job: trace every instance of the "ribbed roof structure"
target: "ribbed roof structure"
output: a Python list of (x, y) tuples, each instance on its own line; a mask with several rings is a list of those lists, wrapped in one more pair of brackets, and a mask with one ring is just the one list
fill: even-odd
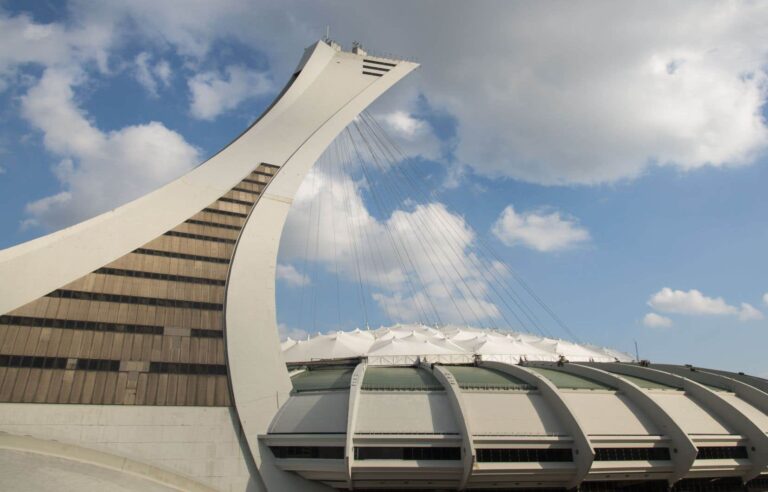
[(305, 340), (295, 340), (288, 338), (281, 346), (287, 364), (359, 357), (367, 357), (370, 364), (395, 364), (400, 359), (406, 363), (417, 357), (434, 362), (470, 362), (474, 359), (515, 363), (522, 361), (557, 361), (563, 359), (575, 362), (628, 362), (632, 360), (631, 356), (616, 350), (590, 345), (577, 344), (568, 341), (518, 332), (468, 327), (448, 326), (438, 328), (417, 324), (399, 324), (372, 330), (339, 331), (316, 335)]

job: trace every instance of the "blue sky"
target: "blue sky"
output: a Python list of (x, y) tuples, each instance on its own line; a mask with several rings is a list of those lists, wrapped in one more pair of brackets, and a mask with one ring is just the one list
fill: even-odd
[[(743, 370), (768, 376), (768, 363), (762, 352), (768, 338), (768, 262), (768, 170), (766, 113), (768, 45), (768, 6), (751, 3), (640, 3), (619, 8), (610, 2), (528, 4), (486, 2), (475, 5), (403, 2), (398, 8), (371, 2), (251, 2), (228, 0), (214, 6), (209, 2), (132, 2), (126, 7), (92, 2), (0, 2), (0, 247), (9, 247), (124, 203), (178, 176), (218, 150), (256, 118), (280, 90), (304, 48), (322, 36), (330, 23), (333, 37), (348, 46), (357, 39), (373, 50), (415, 57), (423, 66), (369, 110), (409, 156), (403, 165), (418, 172), (431, 192), (423, 204), (442, 208), (462, 235), (458, 262), (465, 261), (481, 238), (524, 278), (580, 339), (633, 352), (636, 339), (641, 357)], [(278, 315), (286, 333), (348, 328), (364, 324), (352, 264), (323, 253), (350, 247), (341, 238), (318, 233), (307, 256), (306, 234), (316, 223), (319, 204), (343, 217), (344, 195), (359, 220), (358, 237), (372, 237), (419, 219), (416, 205), (388, 197), (397, 217), (380, 213), (358, 170), (350, 179), (322, 161), (312, 183), (306, 183), (285, 232), (278, 289)], [(402, 279), (365, 285), (370, 324), (408, 318), (408, 294)], [(442, 304), (437, 279), (421, 286)], [(489, 288), (481, 277), (465, 275), (481, 293)], [(337, 269), (342, 312), (337, 314), (335, 295)], [(422, 232), (426, 240), (440, 241), (440, 234)], [(549, 320), (552, 334), (567, 336)]]

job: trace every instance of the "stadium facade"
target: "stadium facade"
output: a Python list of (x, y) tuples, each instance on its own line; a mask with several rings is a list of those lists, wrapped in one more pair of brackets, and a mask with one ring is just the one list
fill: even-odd
[(297, 188), (325, 148), (366, 107), (418, 65), (409, 61), (371, 56), (357, 46), (349, 53), (324, 40), (308, 48), (286, 87), (264, 114), (229, 146), (181, 178), (133, 202), (59, 232), (0, 251), (0, 488), (11, 490), (185, 490), (476, 489), (689, 490), (764, 490), (768, 461), (768, 381), (751, 376), (680, 366), (635, 363), (624, 353), (556, 340), (483, 330), (413, 326), (330, 334), (280, 347), (275, 316), (275, 269), (281, 231)]

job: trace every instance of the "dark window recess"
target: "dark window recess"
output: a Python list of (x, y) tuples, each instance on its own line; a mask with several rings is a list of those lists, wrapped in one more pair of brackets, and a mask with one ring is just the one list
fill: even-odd
[(222, 197), (223, 198), (219, 198), (219, 201), (225, 202), (242, 205), (245, 206), (250, 206), (254, 205), (254, 202), (247, 201), (234, 199), (230, 198)]
[(483, 448), (476, 449), (478, 462), (569, 462), (573, 461), (572, 449), (568, 448), (561, 448), (539, 449), (535, 448), (527, 449), (484, 448)]
[(768, 490), (768, 477), (762, 476), (751, 480), (746, 484), (746, 490), (750, 492), (764, 491)]
[(224, 280), (185, 276), (130, 270), (117, 269), (105, 267), (97, 270), (93, 273), (101, 274), (142, 278), (189, 283), (210, 285), (225, 286)]
[(261, 193), (258, 191), (245, 189), (243, 188), (234, 187), (236, 188), (232, 188), (232, 191), (236, 191), (240, 192), (247, 193), (255, 195), (259, 195)]
[(235, 217), (246, 218), (247, 218), (247, 214), (222, 210), (211, 208), (206, 208), (202, 211), (206, 212)]
[(339, 447), (321, 446), (271, 446), (270, 449), (275, 457), (281, 459), (344, 459), (344, 448), (340, 446)]
[(173, 258), (197, 261), (201, 261), (213, 263), (226, 264), (230, 264), (230, 259), (224, 258), (212, 257), (188, 254), (163, 251), (143, 248), (140, 248), (133, 251), (133, 253), (140, 254)]
[(12, 355), (0, 355), (0, 367), (36, 368), (58, 369), (62, 369), (66, 368), (67, 362), (67, 358), (59, 357), (18, 356)]
[(189, 219), (184, 222), (191, 224), (206, 226), (238, 231), (241, 230), (242, 226), (238, 226), (218, 223), (200, 220), (193, 219)]
[(697, 459), (705, 460), (714, 459), (744, 459), (748, 458), (747, 450), (745, 446), (721, 447), (699, 447), (698, 450)]
[(149, 373), (191, 374), (200, 375), (227, 375), (226, 365), (204, 364), (174, 363), (167, 362), (150, 362)]
[(255, 171), (253, 171), (252, 174), (254, 174), (271, 178), (275, 175), (263, 171), (257, 170)]
[(393, 63), (379, 61), (367, 59), (364, 59), (363, 62), (366, 63), (380, 65), (391, 67), (395, 67), (397, 65)]
[(208, 338), (223, 338), (223, 331), (218, 330), (204, 329), (191, 329), (191, 337)]
[(262, 186), (266, 185), (266, 183), (261, 181), (258, 181), (245, 178), (247, 179), (243, 179), (242, 182), (259, 185), (263, 185)]
[(579, 492), (667, 492), (670, 490), (667, 482), (662, 480), (624, 480), (620, 481), (584, 481), (579, 486)]
[(133, 333), (146, 334), (163, 334), (163, 326), (138, 325), (110, 323), (59, 319), (28, 317), (5, 315), (0, 317), (0, 325), (10, 325), (67, 329), (74, 329), (92, 331)]
[(355, 447), (355, 460), (410, 460), (461, 460), (461, 455), (460, 448), (456, 447)]
[(235, 244), (236, 241), (233, 239), (223, 238), (182, 232), (176, 231), (167, 231), (163, 235), (192, 239), (221, 243), (230, 244)]
[[(711, 478), (683, 479), (676, 483), (671, 489), (674, 492), (742, 492), (750, 490), (749, 485), (744, 486), (740, 477), (721, 477), (719, 478)], [(765, 491), (764, 487), (755, 490)]]
[[(267, 163), (261, 163), (259, 167), (265, 167), (277, 170), (280, 169), (280, 166), (274, 165)], [(300, 73), (300, 71), (296, 73)]]
[(363, 65), (363, 70), (372, 70), (377, 72), (384, 73), (388, 72), (389, 70), (388, 68), (372, 66), (369, 66)]
[(384, 74), (371, 72), (365, 71), (361, 72), (366, 75), (370, 75), (380, 77)]
[(47, 297), (87, 300), (106, 302), (111, 302), (179, 308), (188, 308), (206, 310), (223, 311), (223, 304), (181, 300), (130, 296), (115, 294), (97, 293), (67, 290), (60, 289), (47, 294)]
[(659, 460), (663, 461), (671, 459), (670, 455), (669, 448), (655, 447), (653, 448), (595, 448), (595, 461), (648, 461)]
[(119, 371), (120, 365), (120, 360), (87, 359), (77, 358), (76, 368), (80, 370), (101, 371), (110, 371), (114, 372)]

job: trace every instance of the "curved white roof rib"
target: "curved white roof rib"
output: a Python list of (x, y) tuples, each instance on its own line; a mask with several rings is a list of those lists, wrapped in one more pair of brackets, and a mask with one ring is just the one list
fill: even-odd
[(467, 327), (448, 326), (441, 329), (419, 324), (400, 324), (390, 327), (383, 327), (373, 330), (340, 331), (317, 335), (306, 340), (287, 340), (281, 345), (286, 363), (293, 364), (316, 361), (361, 357), (369, 357), (369, 364), (377, 364), (377, 356), (412, 357), (423, 357), (433, 362), (448, 362), (440, 356), (451, 356), (451, 362), (457, 362), (456, 356), (465, 356), (469, 363), (477, 355), (480, 359), (516, 363), (522, 361), (557, 361), (563, 358), (575, 362), (628, 362), (633, 360), (630, 355), (611, 349), (578, 344), (563, 340), (536, 336), (524, 333)]

